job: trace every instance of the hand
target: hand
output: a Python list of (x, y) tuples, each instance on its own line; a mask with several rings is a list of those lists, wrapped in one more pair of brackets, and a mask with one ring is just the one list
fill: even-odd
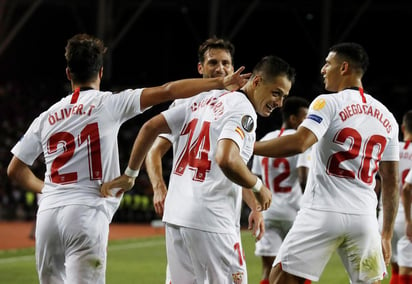
[(256, 209), (259, 211), (267, 210), (270, 206), (272, 198), (272, 194), (270, 190), (264, 185), (263, 184), (259, 192), (254, 192), (256, 198), (259, 204), (259, 208)]
[(237, 71), (230, 75), (225, 76), (223, 79), (223, 83), (226, 89), (232, 91), (238, 90), (239, 89), (245, 85), (252, 73), (240, 74), (245, 68), (244, 66), (241, 66)]
[(153, 188), (154, 194), (153, 199), (153, 203), (155, 211), (159, 216), (163, 216), (164, 208), (164, 204), (167, 193), (167, 189), (165, 184), (163, 183), (159, 185), (154, 187)]
[(249, 215), (248, 220), (248, 230), (252, 230), (252, 234), (256, 239), (256, 241), (260, 240), (265, 232), (265, 228), (262, 214), (260, 211), (252, 210)]
[(111, 181), (102, 184), (100, 191), (102, 196), (105, 197), (109, 196), (113, 196), (112, 193), (111, 189), (116, 188), (120, 188), (120, 190), (116, 193), (116, 197), (118, 197), (125, 192), (130, 190), (134, 185), (135, 181), (135, 178), (123, 174), (123, 175), (116, 178)]
[(384, 260), (386, 265), (389, 265), (390, 263), (392, 252), (391, 244), (391, 240), (390, 239), (386, 239), (382, 238), (382, 248)]

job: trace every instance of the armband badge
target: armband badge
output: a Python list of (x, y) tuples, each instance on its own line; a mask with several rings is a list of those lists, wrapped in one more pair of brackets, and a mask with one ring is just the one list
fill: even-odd
[(247, 132), (251, 132), (254, 128), (254, 121), (252, 117), (248, 115), (244, 115), (241, 120), (241, 122), (243, 129), (247, 131)]

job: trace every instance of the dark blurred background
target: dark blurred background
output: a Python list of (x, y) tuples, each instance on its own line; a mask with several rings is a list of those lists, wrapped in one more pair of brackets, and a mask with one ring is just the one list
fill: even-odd
[[(340, 41), (354, 41), (363, 45), (369, 53), (371, 64), (364, 78), (364, 86), (366, 90), (384, 103), (395, 115), (399, 123), (404, 112), (412, 108), (409, 97), (412, 86), (411, 51), (412, 1), (356, 0), (321, 0), (317, 1), (291, 0), (208, 0), (148, 0), (144, 1), (122, 0), (0, 0), (0, 219), (32, 219), (36, 210), (36, 198), (10, 182), (6, 175), (6, 168), (11, 157), (10, 150), (35, 117), (53, 103), (69, 93), (71, 87), (65, 76), (64, 49), (68, 38), (77, 33), (86, 32), (102, 38), (110, 49), (105, 64), (102, 90), (116, 90), (158, 85), (176, 79), (199, 76), (197, 72), (197, 48), (208, 36), (215, 35), (231, 40), (235, 46), (235, 68), (244, 65), (249, 72), (261, 57), (270, 54), (278, 55), (292, 64), (297, 69), (297, 80), (289, 95), (302, 96), (310, 100), (324, 91), (320, 73), (329, 46)], [(150, 184), (143, 171), (136, 187), (125, 199), (114, 221), (147, 221), (155, 218), (152, 208)], [(153, 115), (166, 108), (168, 103), (156, 107), (128, 122), (121, 128), (119, 138), (121, 166), (125, 167), (134, 138), (142, 124)], [(257, 139), (280, 125), (280, 114), (276, 110), (270, 118), (258, 118)], [(44, 169), (41, 158), (33, 168), (41, 176)], [(171, 162), (168, 154), (166, 166)], [(165, 168), (165, 179), (169, 174)]]

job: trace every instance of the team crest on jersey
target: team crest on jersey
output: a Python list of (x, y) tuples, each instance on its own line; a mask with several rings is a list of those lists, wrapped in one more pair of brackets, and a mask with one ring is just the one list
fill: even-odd
[(313, 104), (313, 109), (317, 111), (321, 110), (326, 104), (326, 103), (325, 99), (321, 98), (317, 99)]
[(251, 132), (253, 130), (254, 126), (254, 122), (252, 117), (248, 115), (244, 115), (241, 120), (241, 122), (243, 129), (247, 131), (247, 132)]
[(232, 278), (234, 283), (237, 284), (241, 284), (243, 281), (243, 274), (245, 273), (241, 272), (235, 272), (237, 273), (232, 273)]

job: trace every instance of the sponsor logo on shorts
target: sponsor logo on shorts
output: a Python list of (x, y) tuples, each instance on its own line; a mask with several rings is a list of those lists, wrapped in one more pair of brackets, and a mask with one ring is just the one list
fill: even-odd
[(245, 273), (241, 272), (235, 272), (237, 273), (232, 273), (232, 278), (234, 283), (237, 284), (242, 284), (243, 280), (243, 274)]

